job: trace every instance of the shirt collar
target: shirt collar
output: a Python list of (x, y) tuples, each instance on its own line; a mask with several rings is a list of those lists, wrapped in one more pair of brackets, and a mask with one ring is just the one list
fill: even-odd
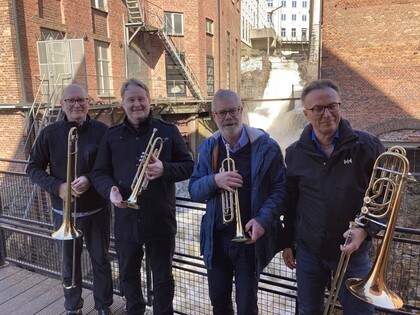
[[(323, 152), (317, 139), (315, 133), (313, 129), (312, 130), (312, 137), (311, 135), (312, 140), (316, 145), (319, 151)], [(340, 134), (339, 132), (339, 128), (338, 127), (334, 135), (334, 137), (332, 143), (335, 149), (336, 144)]]
[[(237, 143), (232, 147), (230, 147), (230, 151), (233, 153), (237, 151), (246, 145), (249, 141), (248, 137), (245, 130), (245, 129), (244, 125), (241, 132), (241, 135)], [(224, 145), (228, 144), (227, 143), (227, 142), (222, 135), (222, 140)]]

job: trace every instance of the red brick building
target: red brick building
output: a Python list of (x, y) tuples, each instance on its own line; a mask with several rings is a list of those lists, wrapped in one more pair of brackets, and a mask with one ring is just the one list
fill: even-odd
[[(322, 77), (335, 80), (342, 89), (343, 113), (352, 123), (354, 127), (370, 131), (391, 145), (402, 141), (406, 147), (416, 148), (420, 147), (420, 49), (419, 42), (420, 30), (419, 26), (420, 2), (415, 0), (354, 0), (350, 1), (335, 0), (323, 1), (322, 30), (322, 58), (320, 72)], [(420, 155), (417, 148), (417, 160)], [(420, 171), (418, 164), (416, 172)]]
[[(94, 104), (92, 112), (103, 120), (111, 124), (119, 122), (123, 116), (121, 112), (119, 90), (122, 82), (129, 77), (139, 78), (148, 84), (156, 111), (166, 119), (179, 122), (180, 129), (194, 151), (197, 141), (197, 117), (208, 115), (209, 100), (217, 88), (228, 88), (239, 91), (240, 77), (240, 4), (239, 0), (185, 1), (162, 0), (152, 2), (140, 0), (31, 0), (19, 1), (5, 0), (0, 3), (0, 24), (3, 31), (0, 35), (0, 132), (1, 158), (26, 158), (27, 151), (21, 155), (16, 149), (28, 126), (23, 127), (29, 115), (34, 120), (40, 119), (31, 112), (32, 103), (38, 103), (41, 113), (46, 105), (57, 103), (62, 87), (73, 81), (85, 85)], [(10, 121), (16, 130), (6, 133), (11, 128)]]

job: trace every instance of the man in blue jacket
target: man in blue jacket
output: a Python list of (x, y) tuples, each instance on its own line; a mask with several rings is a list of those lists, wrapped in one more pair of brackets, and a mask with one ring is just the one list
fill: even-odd
[[(242, 107), (240, 98), (234, 91), (220, 89), (214, 96), (212, 103), (212, 116), (219, 130), (201, 144), (198, 149), (199, 155), (189, 185), (189, 190), (192, 200), (208, 203), (202, 220), (200, 238), (200, 245), (207, 271), (210, 298), (214, 314), (226, 315), (234, 314), (232, 299), (232, 282), (235, 277), (237, 315), (258, 314), (257, 293), (259, 274), (279, 250), (277, 243), (277, 236), (281, 226), (280, 217), (283, 213), (286, 196), (285, 183), (285, 170), (281, 151), (277, 143), (264, 131), (246, 126), (242, 121)], [(239, 198), (240, 220), (244, 225), (243, 230), (249, 239), (245, 242), (232, 242), (237, 233), (237, 228), (235, 223), (238, 219), (235, 212), (234, 222), (224, 224), (221, 196), (221, 191), (237, 193)], [(235, 161), (236, 171), (219, 171), (223, 160), (227, 157), (227, 149), (231, 158)]]
[[(332, 80), (318, 80), (309, 84), (302, 92), (303, 111), (310, 123), (303, 131), (299, 140), (288, 147), (286, 151), (288, 205), (285, 217), (285, 222), (288, 239), (283, 255), (285, 263), (289, 268), (297, 268), (297, 278), (299, 311), (300, 315), (315, 315), (323, 313), (325, 289), (332, 273), (336, 271), (341, 252), (352, 255), (344, 279), (351, 277), (363, 277), (369, 272), (370, 264), (368, 253), (371, 237), (380, 230), (377, 226), (369, 224), (364, 228), (355, 228), (352, 232), (351, 242), (343, 247), (343, 234), (347, 236), (349, 224), (360, 211), (375, 161), (384, 149), (379, 139), (369, 133), (352, 129), (349, 123), (341, 117), (341, 104), (339, 87)], [(345, 315), (361, 314), (372, 314), (374, 307), (353, 296), (343, 284), (339, 293), (339, 299)], [(295, 240), (297, 249), (296, 262), (292, 247)]]

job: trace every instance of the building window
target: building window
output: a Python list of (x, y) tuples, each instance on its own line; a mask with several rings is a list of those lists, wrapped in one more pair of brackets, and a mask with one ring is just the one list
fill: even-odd
[(296, 14), (292, 14), (292, 21), (296, 21)]
[(292, 8), (296, 8), (297, 6), (297, 1), (292, 1)]
[(282, 0), (284, 1), (281, 1), (281, 7), (285, 8), (286, 6), (286, 0)]
[(281, 14), (281, 21), (286, 21), (286, 14)]
[(164, 32), (170, 35), (176, 35), (180, 36), (184, 35), (183, 28), (183, 14), (179, 13), (173, 13), (165, 12), (164, 15)]
[(296, 28), (292, 28), (291, 31), (291, 35), (292, 37), (296, 37)]
[(214, 93), (214, 59), (212, 56), (208, 56), (206, 57), (207, 71), (207, 94), (209, 95), (213, 95)]
[[(166, 54), (166, 71), (167, 89), (167, 93), (168, 97), (181, 96), (186, 96), (186, 83), (183, 75), (180, 70), (180, 66), (178, 62), (172, 59), (172, 57), (168, 54)], [(182, 63), (185, 59), (184, 54), (180, 52), (179, 57)]]
[(209, 19), (206, 19), (206, 33), (209, 34), (213, 34), (213, 21)]
[(267, 21), (269, 24), (270, 26), (272, 23), (272, 17), (271, 13), (267, 13)]
[(305, 14), (302, 15), (302, 20), (303, 22), (307, 21), (307, 15)]
[(286, 37), (286, 28), (281, 28), (281, 37)]
[(107, 96), (113, 94), (111, 87), (112, 86), (111, 77), (111, 67), (109, 43), (98, 41), (95, 40), (94, 44), (95, 44), (96, 69), (97, 75), (97, 84), (98, 94)]
[(273, 0), (267, 0), (267, 6), (268, 8), (272, 8), (273, 6)]
[(307, 29), (306, 28), (302, 28), (302, 40), (305, 41), (307, 40)]
[(107, 11), (107, 0), (91, 0), (91, 6), (95, 8), (100, 10)]
[(302, 8), (307, 8), (307, 1), (302, 1)]
[(227, 83), (226, 85), (227, 89), (230, 89), (230, 48), (231, 50), (230, 43), (230, 34), (231, 33), (227, 32), (227, 53), (226, 57), (227, 71)]

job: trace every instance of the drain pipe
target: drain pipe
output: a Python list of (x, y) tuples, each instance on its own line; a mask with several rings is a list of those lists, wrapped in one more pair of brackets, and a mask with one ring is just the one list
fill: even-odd
[(219, 90), (221, 87), (221, 46), (221, 0), (218, 0), (218, 52), (219, 56), (218, 67), (218, 80)]
[(20, 80), (23, 98), (23, 102), (25, 103), (29, 102), (27, 100), (26, 86), (25, 85), (23, 69), (20, 40), (17, 14), (16, 1), (12, 0), (12, 8), (14, 20), (14, 25), (16, 36), (16, 47), (17, 49), (19, 70)]

